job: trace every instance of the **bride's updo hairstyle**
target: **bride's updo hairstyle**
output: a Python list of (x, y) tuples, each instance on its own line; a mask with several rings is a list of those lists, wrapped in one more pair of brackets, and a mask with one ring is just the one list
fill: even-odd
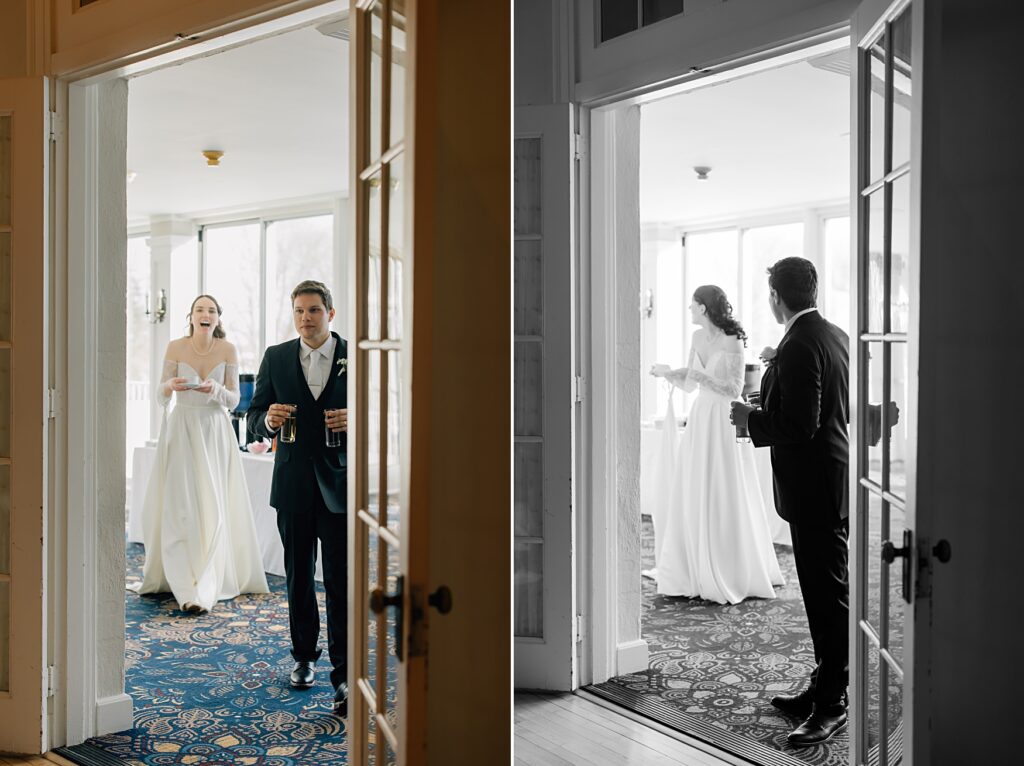
[(728, 301), (724, 292), (721, 288), (715, 285), (704, 285), (697, 288), (693, 295), (693, 300), (705, 307), (707, 316), (711, 323), (720, 329), (727, 335), (737, 336), (746, 347), (747, 335), (738, 321), (733, 318), (731, 305)]
[(195, 298), (189, 310), (187, 317), (187, 334), (191, 337), (194, 333), (191, 317), (197, 302), (201, 299), (205, 298), (214, 303), (218, 314), (218, 322), (212, 333), (213, 338), (225, 338), (226, 334), (222, 325), (221, 319), (223, 311), (219, 303), (213, 296), (206, 294), (201, 294)]

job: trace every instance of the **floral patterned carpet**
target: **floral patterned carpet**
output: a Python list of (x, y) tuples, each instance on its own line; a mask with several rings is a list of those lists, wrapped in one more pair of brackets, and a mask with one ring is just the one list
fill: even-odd
[[(268, 575), (271, 594), (247, 595), (217, 604), (208, 615), (184, 616), (170, 594), (140, 596), (126, 590), (126, 690), (135, 701), (135, 729), (88, 740), (89, 750), (100, 750), (121, 762), (138, 766), (177, 764), (245, 764), (249, 766), (313, 766), (317, 764), (341, 764), (347, 761), (345, 722), (331, 713), (332, 691), (327, 675), (329, 666), (326, 653), (318, 664), (317, 685), (311, 690), (293, 690), (287, 681), (292, 666), (284, 578)], [(144, 556), (142, 545), (128, 545), (128, 581), (139, 580)], [(326, 647), (323, 589), (318, 582), (322, 629), (321, 647)]]
[[(739, 755), (758, 758), (755, 762), (785, 764), (804, 763), (819, 766), (847, 766), (849, 741), (845, 732), (826, 744), (807, 748), (791, 748), (785, 738), (797, 723), (770, 706), (771, 696), (801, 691), (814, 664), (812, 644), (799, 588), (792, 551), (788, 546), (776, 546), (776, 552), (787, 583), (777, 590), (776, 599), (749, 599), (736, 605), (722, 605), (702, 600), (657, 595), (653, 580), (643, 578), (642, 633), (650, 648), (649, 671), (614, 678), (589, 690), (672, 727), (701, 738)], [(653, 567), (653, 533), (648, 516), (644, 520), (644, 569)]]

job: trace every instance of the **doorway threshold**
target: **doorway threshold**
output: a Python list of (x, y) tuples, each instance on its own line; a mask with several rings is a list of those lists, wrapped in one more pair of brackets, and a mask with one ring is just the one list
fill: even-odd
[(732, 755), (740, 759), (739, 763), (754, 764), (758, 766), (808, 766), (807, 762), (728, 730), (709, 723), (696, 716), (691, 715), (646, 694), (625, 688), (611, 681), (582, 688), (581, 692), (606, 701), (664, 727), (711, 746), (716, 750)]

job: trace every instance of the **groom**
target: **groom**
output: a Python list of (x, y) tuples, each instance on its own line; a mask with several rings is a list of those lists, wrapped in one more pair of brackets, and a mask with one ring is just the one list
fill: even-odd
[(292, 654), (295, 664), (289, 680), (293, 688), (311, 688), (315, 682), (315, 664), (323, 651), (317, 647), (320, 625), (314, 579), (318, 538), (321, 544), (327, 620), (328, 652), (332, 667), (330, 679), (335, 692), (333, 710), (339, 717), (347, 714), (347, 475), (347, 454), (345, 438), (339, 447), (326, 447), (324, 430), (347, 431), (347, 342), (328, 328), (335, 314), (331, 293), (323, 283), (307, 280), (296, 286), (291, 295), (293, 320), (300, 337), (268, 348), (263, 357), (247, 419), (250, 435), (257, 440), (277, 436), (288, 415), (294, 415), (297, 421), (295, 440), (288, 444), (279, 437), (275, 457), (270, 503), (277, 511), (278, 527), (284, 550)]
[(817, 274), (812, 262), (792, 256), (779, 261), (769, 268), (769, 304), (775, 319), (787, 329), (762, 379), (759, 411), (737, 401), (732, 404), (732, 421), (738, 426), (746, 425), (755, 447), (770, 445), (777, 513), (790, 523), (795, 561), (817, 662), (807, 688), (796, 695), (778, 695), (771, 700), (775, 708), (804, 721), (787, 737), (794, 746), (809, 746), (828, 740), (847, 726), (846, 689), (848, 682), (849, 603), (848, 588), (848, 335), (816, 312)]

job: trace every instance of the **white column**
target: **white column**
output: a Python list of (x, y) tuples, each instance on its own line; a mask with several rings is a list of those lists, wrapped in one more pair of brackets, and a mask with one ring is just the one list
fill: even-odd
[[(156, 311), (160, 305), (161, 289), (166, 297), (165, 314), (160, 318), (154, 313), (150, 313), (151, 341), (150, 377), (154, 390), (161, 377), (163, 356), (168, 342), (184, 334), (187, 314), (192, 301), (199, 292), (198, 252), (195, 226), (191, 220), (170, 216), (151, 217), (148, 245), (151, 259), (150, 312)], [(160, 418), (155, 396), (151, 393), (150, 432), (153, 439), (158, 435)]]

